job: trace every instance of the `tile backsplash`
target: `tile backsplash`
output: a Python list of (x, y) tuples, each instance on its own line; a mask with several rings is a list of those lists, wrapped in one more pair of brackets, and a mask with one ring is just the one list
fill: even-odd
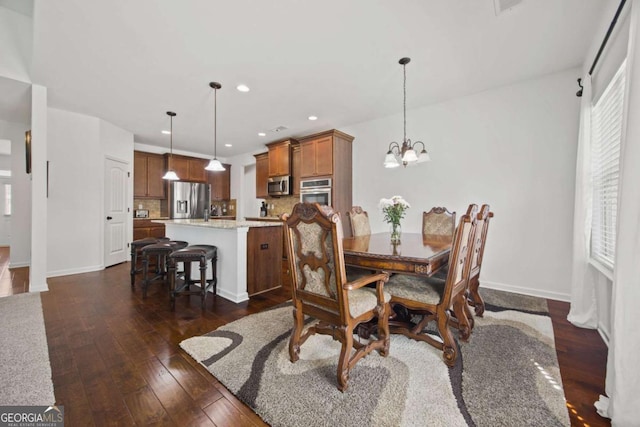
[(161, 200), (157, 199), (134, 199), (134, 210), (140, 209), (144, 209), (149, 211), (149, 218), (153, 219), (162, 217), (161, 212)]
[(279, 216), (284, 213), (290, 213), (292, 210), (294, 205), (300, 201), (300, 196), (288, 196), (286, 197), (273, 197), (265, 199), (266, 204), (267, 203), (268, 209), (267, 216)]
[(214, 212), (214, 208), (218, 216), (236, 216), (236, 199), (231, 199), (227, 201), (213, 201), (211, 205), (212, 213)]

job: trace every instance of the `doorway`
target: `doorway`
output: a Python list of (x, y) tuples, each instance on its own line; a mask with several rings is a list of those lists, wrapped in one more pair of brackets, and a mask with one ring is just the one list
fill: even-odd
[(105, 209), (104, 220), (104, 263), (106, 267), (127, 261), (127, 221), (128, 217), (127, 200), (127, 188), (129, 163), (110, 158), (105, 158), (105, 200), (104, 205)]

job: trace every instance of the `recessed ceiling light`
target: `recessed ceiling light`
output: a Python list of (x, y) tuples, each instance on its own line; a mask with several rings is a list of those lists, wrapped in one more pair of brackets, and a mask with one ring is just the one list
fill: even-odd
[(266, 136), (266, 133), (262, 132), (258, 133), (258, 136), (262, 136), (260, 137)]
[(225, 144), (225, 147), (232, 147), (232, 144), (227, 144), (229, 143)]
[(166, 130), (162, 130), (162, 134), (170, 135), (171, 133), (170, 131)]
[(313, 116), (309, 116), (308, 119), (309, 120), (313, 121), (317, 120), (318, 117), (316, 116), (311, 115)]
[(241, 84), (237, 86), (237, 90), (241, 92), (249, 92), (250, 90), (251, 89), (247, 86), (243, 84)]

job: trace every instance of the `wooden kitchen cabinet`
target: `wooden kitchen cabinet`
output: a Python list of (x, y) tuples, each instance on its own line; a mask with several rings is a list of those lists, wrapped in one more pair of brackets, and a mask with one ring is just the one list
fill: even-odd
[(321, 136), (314, 139), (306, 140), (300, 143), (301, 158), (300, 173), (302, 178), (309, 177), (324, 176), (333, 174), (333, 136)]
[(268, 177), (287, 176), (291, 175), (291, 145), (298, 142), (292, 139), (287, 139), (287, 140), (275, 142), (267, 144), (268, 152)]
[(162, 155), (158, 154), (134, 151), (134, 198), (145, 198), (162, 199), (166, 198), (165, 188), (165, 184), (162, 178), (165, 172), (165, 161)]
[(149, 220), (143, 219), (134, 219), (133, 224), (133, 240), (151, 237), (165, 237), (165, 225), (163, 224), (155, 223)]
[(292, 164), (292, 190), (291, 195), (300, 195), (300, 184), (301, 172), (300, 163), (301, 157), (300, 144), (295, 144), (292, 148), (291, 154)]
[[(343, 218), (347, 218), (346, 212), (352, 207), (352, 147), (353, 137), (335, 129), (305, 137), (300, 139), (300, 175), (302, 180), (310, 178), (323, 177), (331, 178), (332, 183), (331, 204), (335, 212), (339, 212)], [(348, 221), (343, 221), (344, 236), (351, 236), (350, 225)]]
[(223, 164), (226, 170), (222, 171), (207, 171), (207, 181), (211, 186), (211, 200), (230, 200), (230, 175), (231, 165), (227, 164)]
[(201, 182), (207, 182), (207, 172), (204, 168), (208, 165), (208, 160), (199, 158), (177, 155), (172, 155), (171, 166), (169, 164), (170, 153), (164, 155), (166, 160), (167, 168), (171, 167), (175, 171), (178, 176), (180, 181)]
[(247, 260), (251, 260), (247, 264), (247, 291), (250, 296), (282, 286), (282, 260), (283, 234), (282, 227), (278, 226), (272, 226), (270, 227), (250, 227), (247, 236)]
[(268, 198), (268, 191), (269, 163), (268, 152), (253, 155), (256, 159), (256, 198)]

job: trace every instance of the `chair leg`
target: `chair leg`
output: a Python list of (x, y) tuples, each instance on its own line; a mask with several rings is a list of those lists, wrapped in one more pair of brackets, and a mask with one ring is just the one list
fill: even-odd
[(450, 368), (454, 366), (457, 356), (457, 347), (449, 326), (450, 313), (443, 308), (439, 308), (438, 317), (438, 330), (443, 342), (442, 346), (444, 363)]
[(475, 309), (476, 316), (482, 317), (485, 310), (485, 304), (483, 299), (479, 293), (479, 276), (477, 275), (469, 282), (469, 295)]
[(353, 329), (348, 327), (343, 330), (341, 354), (340, 352), (337, 373), (338, 389), (343, 393), (347, 388), (347, 383), (349, 375), (351, 354), (353, 347)]
[(142, 284), (142, 294), (143, 298), (146, 298), (147, 294), (148, 280), (148, 278), (149, 257), (145, 256), (142, 261), (143, 265)]
[(457, 320), (459, 333), (462, 340), (467, 341), (470, 335), (471, 329), (469, 320), (467, 315), (467, 311), (465, 308), (467, 305), (466, 297), (464, 293), (462, 293), (455, 297), (453, 304), (453, 309)]
[(131, 267), (130, 271), (131, 281), (131, 289), (134, 290), (135, 284), (135, 278), (137, 271), (136, 264), (137, 266), (137, 251), (132, 244), (131, 257)]
[(293, 310), (294, 324), (289, 343), (289, 353), (291, 362), (295, 363), (299, 359), (300, 347), (300, 339), (304, 324), (304, 317), (302, 312), (303, 311), (297, 308), (295, 306)]
[(175, 310), (175, 293), (177, 282), (176, 278), (177, 274), (176, 262), (170, 260), (168, 269), (169, 279), (170, 307), (172, 311)]
[(378, 336), (379, 340), (383, 341), (383, 347), (378, 350), (379, 354), (384, 357), (388, 356), (390, 344), (389, 317), (390, 309), (389, 304), (384, 304), (379, 311), (378, 318)]
[(203, 309), (205, 308), (206, 294), (207, 285), (206, 278), (206, 270), (207, 266), (206, 264), (206, 260), (203, 256), (200, 260), (200, 275), (201, 297), (201, 308)]

